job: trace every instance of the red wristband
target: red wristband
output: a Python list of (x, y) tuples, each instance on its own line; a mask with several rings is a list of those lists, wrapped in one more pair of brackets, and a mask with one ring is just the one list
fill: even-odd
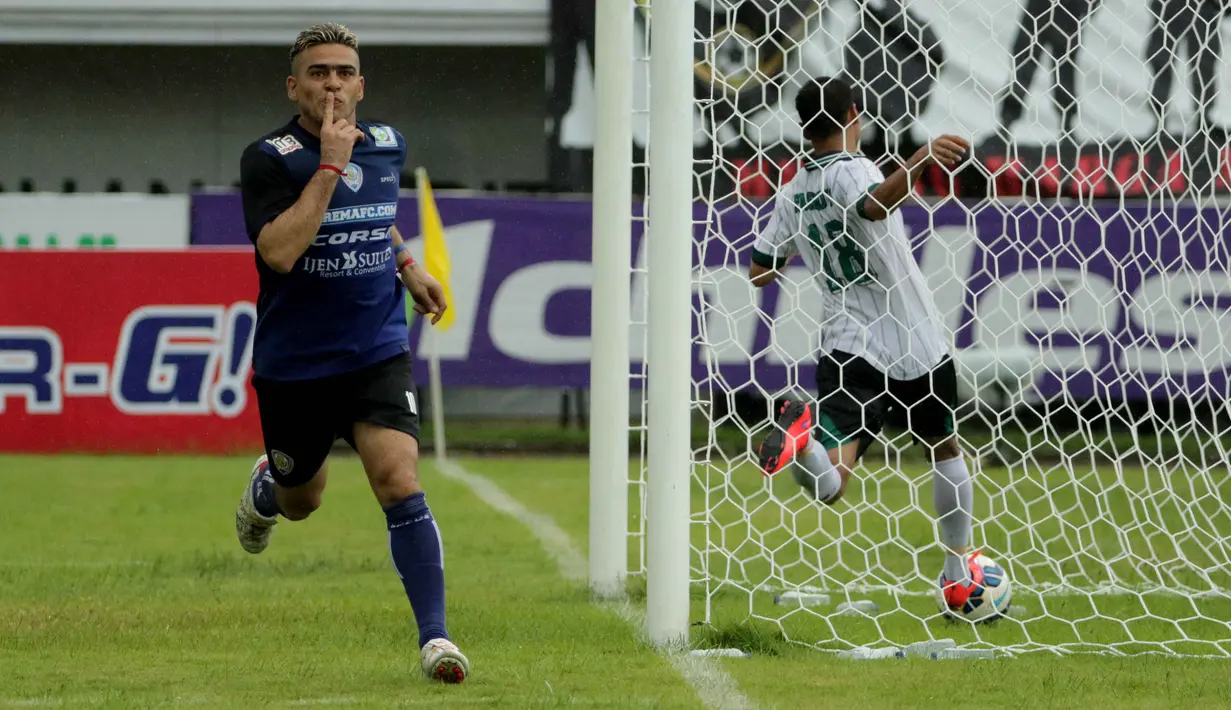
[(345, 175), (345, 170), (329, 164), (322, 163), (318, 167), (318, 171), (323, 169), (328, 170), (335, 172), (339, 175)]
[(399, 262), (394, 262), (397, 264), (396, 268), (399, 272), (407, 266), (415, 264), (415, 261), (409, 251), (408, 245), (404, 242), (402, 242), (393, 250), (394, 252), (395, 259), (404, 252), (405, 252), (406, 259)]

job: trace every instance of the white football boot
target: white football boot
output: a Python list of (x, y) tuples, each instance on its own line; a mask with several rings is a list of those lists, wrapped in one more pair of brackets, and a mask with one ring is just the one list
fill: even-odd
[(461, 683), (469, 673), (469, 661), (451, 641), (441, 638), (431, 640), (424, 645), (421, 651), (423, 672), (427, 678), (448, 683)]
[(274, 526), (278, 522), (276, 517), (265, 517), (256, 510), (253, 495), (253, 486), (259, 477), (269, 475), (267, 456), (263, 455), (255, 462), (250, 479), (244, 489), (236, 512), (235, 523), (237, 537), (244, 550), (254, 554), (262, 552), (267, 546)]

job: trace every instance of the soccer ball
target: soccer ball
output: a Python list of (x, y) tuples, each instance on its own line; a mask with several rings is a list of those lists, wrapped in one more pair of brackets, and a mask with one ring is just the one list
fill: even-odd
[(974, 590), (962, 610), (950, 610), (945, 602), (942, 589), (938, 581), (935, 598), (940, 610), (948, 616), (974, 623), (989, 621), (999, 618), (1007, 613), (1012, 597), (1012, 589), (1011, 582), (1004, 569), (984, 553), (979, 553), (973, 561), (981, 567), (983, 575), (983, 584)]

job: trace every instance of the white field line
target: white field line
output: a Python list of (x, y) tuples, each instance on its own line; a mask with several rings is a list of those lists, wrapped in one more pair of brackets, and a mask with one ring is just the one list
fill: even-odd
[(10, 561), (0, 560), (0, 569), (92, 569), (97, 568), (101, 569), (127, 567), (139, 567), (152, 565), (151, 561), (135, 559), (131, 560), (44, 560)]
[[(686, 649), (672, 648), (663, 652), (674, 668), (694, 687), (704, 704), (710, 707), (735, 710), (753, 710), (755, 706), (752, 701), (742, 694), (731, 676), (725, 672), (717, 662), (701, 657), (690, 656)], [(645, 632), (645, 617), (643, 612), (625, 601), (601, 603), (605, 607), (626, 621), (643, 641), (648, 642)]]
[[(1054, 583), (1045, 583), (1038, 585), (1028, 585), (1018, 580), (1013, 581), (1015, 593), (1052, 597), (1081, 596), (1131, 596), (1162, 595), (1179, 596), (1197, 599), (1208, 597), (1223, 598), (1231, 594), (1225, 589), (1193, 590), (1170, 588), (1152, 584), (1141, 584), (1125, 585), (1110, 583), (1091, 585), (1069, 585)], [(936, 592), (885, 585), (850, 584), (846, 586), (836, 587), (765, 585), (758, 585), (754, 589), (761, 592), (772, 593), (793, 592), (811, 594), (827, 594), (842, 597), (848, 594), (862, 594), (883, 593), (895, 596), (914, 597), (932, 597)], [(746, 591), (746, 586), (731, 582), (724, 582), (723, 586)], [(694, 579), (693, 584), (701, 584)]]
[[(80, 696), (19, 698), (9, 699), (0, 698), (0, 708), (46, 708), (94, 706), (101, 702), (97, 696), (79, 695)], [(277, 704), (295, 707), (343, 707), (361, 704), (375, 704), (378, 700), (344, 696), (333, 697), (301, 698), (283, 701)], [(468, 706), (484, 706), (501, 707), (507, 705), (508, 699), (503, 695), (450, 698), (447, 707)], [(220, 697), (178, 697), (165, 702), (163, 706), (204, 705), (220, 706), (233, 701), (233, 699)], [(403, 698), (398, 700), (398, 706), (429, 706), (438, 707), (442, 704), (439, 698)], [(626, 699), (630, 707), (658, 707), (659, 699), (655, 697), (636, 697), (630, 696)], [(564, 704), (582, 706), (597, 704), (607, 704), (608, 700), (600, 699), (569, 698)]]
[[(512, 517), (526, 526), (558, 564), (562, 576), (567, 580), (584, 584), (588, 575), (588, 566), (585, 558), (568, 535), (548, 516), (532, 512), (489, 479), (471, 472), (454, 462), (446, 460), (438, 463), (438, 468), (444, 476), (464, 484), (481, 500), (494, 509)], [(706, 706), (718, 710), (754, 710), (755, 704), (740, 692), (735, 682), (715, 660), (690, 656), (686, 649), (663, 649), (661, 653), (692, 687)], [(644, 614), (625, 603), (600, 605), (616, 614), (632, 627), (638, 637), (644, 639)]]
[[(1165, 595), (1195, 599), (1231, 597), (1231, 590), (1219, 588), (1202, 590), (1171, 587), (1154, 584), (1123, 584), (1107, 582), (1090, 585), (1074, 585), (1051, 582), (1031, 585), (1015, 579), (1015, 594), (1046, 597), (1089, 596), (1136, 596)], [(587, 562), (564, 532), (557, 527), (549, 517), (526, 510), (526, 517), (542, 524), (544, 534), (551, 535), (554, 529), (563, 538), (539, 538), (560, 566), (561, 575), (569, 580), (584, 582), (588, 574)], [(898, 586), (855, 584), (834, 587), (777, 585), (763, 585), (751, 587), (754, 591), (772, 594), (790, 592), (809, 594), (824, 594), (844, 598), (848, 595), (874, 594), (879, 593), (905, 597), (931, 597), (935, 592)], [(156, 563), (152, 560), (132, 559), (128, 560), (0, 560), (0, 570), (75, 569), (105, 569), (147, 567)], [(488, 495), (516, 504), (503, 490), (486, 479), (477, 476), (476, 486), (487, 486)], [(750, 587), (728, 580), (719, 586), (747, 592)], [(691, 585), (702, 585), (705, 581), (693, 579)]]

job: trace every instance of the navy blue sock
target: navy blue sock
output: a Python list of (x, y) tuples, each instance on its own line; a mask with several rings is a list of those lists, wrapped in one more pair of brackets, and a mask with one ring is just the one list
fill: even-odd
[(261, 474), (253, 481), (253, 498), (254, 506), (258, 513), (266, 517), (275, 517), (281, 513), (275, 494), (273, 477), (268, 472), (268, 463), (264, 463)]
[(422, 491), (384, 509), (389, 531), (390, 549), (395, 569), (401, 579), (419, 628), (419, 648), (434, 638), (448, 639), (445, 616), (445, 589), (443, 569), (443, 551), (439, 531), (428, 507)]

